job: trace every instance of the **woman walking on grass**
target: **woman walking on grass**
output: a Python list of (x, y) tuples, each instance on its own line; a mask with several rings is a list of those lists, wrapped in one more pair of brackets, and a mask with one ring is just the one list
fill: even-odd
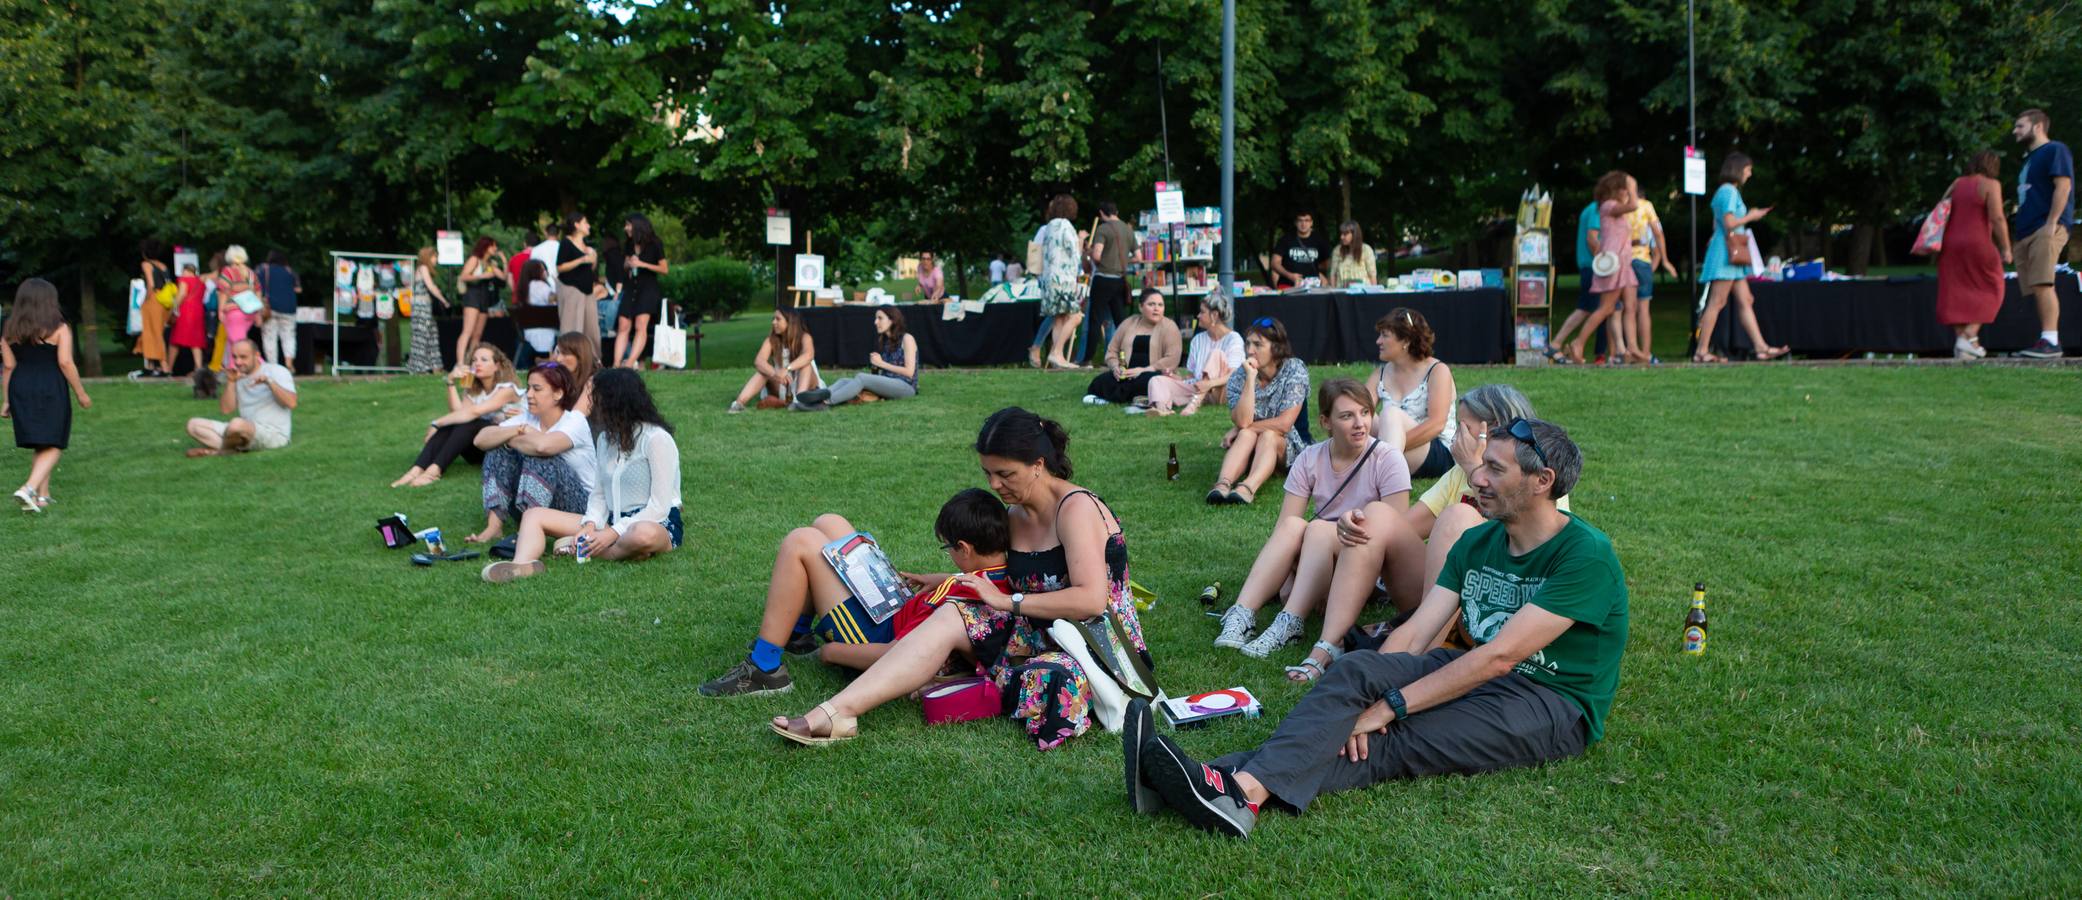
[(73, 362), (73, 335), (59, 308), (57, 291), (50, 282), (32, 277), (21, 285), (0, 342), (0, 418), (12, 418), (17, 446), (33, 452), (29, 476), (13, 496), (25, 512), (40, 512), (50, 504), (49, 481), (63, 451), (68, 447), (72, 412), (66, 396), (68, 389), (83, 410), (92, 406)]
[(1951, 327), (1955, 333), (1954, 359), (1979, 359), (1987, 355), (1978, 338), (1981, 327), (1993, 320), (2005, 296), (2004, 266), (2013, 260), (1999, 177), (1999, 158), (1994, 151), (1982, 150), (1972, 157), (1965, 173), (1953, 182), (1946, 195), (1951, 202), (1951, 215), (1945, 226), (1942, 249), (1937, 258), (1938, 284), (1936, 310), (1939, 323)]

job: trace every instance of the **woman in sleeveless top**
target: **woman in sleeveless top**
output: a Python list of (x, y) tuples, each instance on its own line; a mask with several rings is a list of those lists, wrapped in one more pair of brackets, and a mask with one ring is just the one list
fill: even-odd
[(1408, 308), (1397, 308), (1377, 323), (1377, 346), (1383, 363), (1369, 379), (1368, 386), (1380, 400), (1375, 432), (1386, 442), (1403, 449), (1408, 468), (1414, 478), (1437, 478), (1453, 466), (1451, 449), (1457, 423), (1454, 412), (1455, 384), (1450, 367), (1431, 356), (1435, 335), (1422, 315)]
[(12, 418), (17, 447), (33, 451), (29, 476), (13, 496), (25, 512), (39, 512), (50, 503), (49, 479), (69, 441), (72, 412), (67, 399), (68, 388), (83, 410), (92, 406), (73, 362), (73, 335), (60, 310), (56, 288), (46, 280), (32, 278), (22, 283), (0, 338), (0, 417)]
[(776, 717), (771, 727), (783, 736), (801, 743), (824, 743), (856, 737), (858, 715), (926, 686), (952, 652), (973, 658), (1001, 686), (1011, 718), (1020, 722), (1040, 750), (1050, 749), (1091, 727), (1089, 682), (1077, 660), (1052, 644), (1045, 630), (1053, 620), (1111, 615), (1118, 621), (1136, 652), (1149, 657), (1128, 589), (1128, 553), (1120, 522), (1096, 495), (1072, 483), (1066, 432), (1056, 423), (1016, 407), (995, 412), (985, 423), (975, 445), (992, 490), (1009, 505), (1012, 540), (1007, 562), (1010, 595), (984, 577), (964, 574), (956, 579), (981, 602), (945, 603), (842, 692), (798, 718)]
[(472, 443), (478, 432), (502, 420), (524, 412), (524, 388), (520, 387), (513, 365), (501, 349), (485, 342), (472, 350), (467, 368), (466, 387), (459, 389), (457, 383), (444, 380), (449, 412), (430, 421), (422, 449), (411, 468), (389, 485), (393, 488), (404, 486), (423, 487), (436, 483), (459, 456), (472, 463), (481, 463), (484, 456)]
[(851, 402), (864, 397), (868, 400), (891, 400), (916, 396), (918, 383), (917, 338), (907, 334), (903, 314), (896, 305), (876, 309), (873, 317), (877, 350), (869, 355), (870, 370), (837, 381), (829, 387), (801, 391), (791, 408), (800, 411), (815, 411)]
[(437, 256), (434, 247), (423, 247), (419, 252), (413, 279), (410, 353), (406, 363), (408, 374), (428, 374), (442, 371), (441, 346), (435, 316), (438, 302), (440, 308), (445, 308), (450, 304), (436, 284), (435, 271)]
[(1936, 308), (1938, 323), (1952, 327), (1955, 333), (1955, 359), (1978, 359), (1987, 355), (1977, 339), (1982, 325), (1992, 322), (2005, 296), (2004, 266), (2013, 260), (2007, 221), (2002, 212), (2002, 188), (1998, 179), (1999, 159), (1993, 151), (1983, 150), (1973, 156), (1966, 173), (1954, 182), (1946, 195), (1951, 201), (1951, 215), (1945, 227), (1942, 252), (1937, 255), (1938, 285)]

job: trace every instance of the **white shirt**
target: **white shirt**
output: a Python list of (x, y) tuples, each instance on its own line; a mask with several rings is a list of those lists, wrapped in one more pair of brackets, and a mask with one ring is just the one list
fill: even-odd
[(600, 526), (613, 526), (620, 530), (623, 523), (645, 521), (663, 525), (671, 511), (681, 506), (681, 487), (678, 449), (672, 434), (654, 425), (644, 424), (637, 429), (632, 450), (622, 453), (604, 433), (595, 440), (594, 452), (599, 468), (597, 488), (590, 492), (584, 521)]
[(269, 382), (292, 394), (296, 393), (292, 372), (279, 364), (263, 363), (256, 371), (265, 379), (259, 384), (250, 383), (249, 376), (237, 376), (236, 387), (239, 416), (259, 427), (278, 430), (286, 441), (292, 433), (292, 411), (277, 401)]
[[(532, 307), (548, 307), (557, 305), (554, 288), (551, 283), (537, 280), (528, 284), (526, 303)], [(537, 354), (547, 354), (551, 352), (557, 333), (555, 328), (531, 328), (523, 330), (523, 337)]]
[(1007, 264), (1004, 260), (994, 259), (989, 265), (990, 279), (993, 283), (1000, 283), (1006, 281), (1007, 269)]
[(556, 239), (550, 239), (536, 245), (530, 250), (530, 259), (543, 262), (549, 277), (553, 280), (558, 278), (557, 261), (560, 241)]
[[(594, 443), (589, 424), (585, 417), (575, 411), (566, 410), (554, 426), (544, 431), (563, 434), (571, 440), (571, 447), (555, 457), (569, 466), (580, 480), (582, 490), (590, 497), (594, 489), (598, 473), (595, 461)], [(531, 412), (524, 412), (499, 423), (499, 427), (512, 427), (527, 425), (538, 429), (542, 428), (540, 421)]]
[(1232, 329), (1218, 344), (1212, 338), (1207, 330), (1198, 331), (1190, 342), (1186, 368), (1189, 381), (1196, 381), (1205, 375), (1212, 356), (1217, 352), (1227, 361), (1228, 370), (1232, 372), (1241, 367), (1245, 357), (1245, 345), (1240, 333)]

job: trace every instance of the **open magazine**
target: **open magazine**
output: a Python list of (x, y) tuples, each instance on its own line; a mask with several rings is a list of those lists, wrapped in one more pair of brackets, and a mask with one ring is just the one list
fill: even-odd
[(870, 618), (878, 625), (896, 613), (912, 595), (895, 567), (870, 534), (856, 532), (824, 545), (822, 554), (848, 589), (866, 610)]

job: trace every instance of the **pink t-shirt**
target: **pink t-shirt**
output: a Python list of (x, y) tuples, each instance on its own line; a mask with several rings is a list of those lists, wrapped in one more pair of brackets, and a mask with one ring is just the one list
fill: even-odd
[[(1373, 501), (1411, 490), (1411, 478), (1404, 455), (1376, 442), (1371, 455), (1364, 457), (1363, 469), (1354, 476), (1351, 470), (1333, 471), (1331, 450), (1334, 439), (1317, 443), (1303, 450), (1291, 466), (1284, 486), (1288, 494), (1310, 497), (1318, 518), (1338, 518)], [(1344, 485), (1349, 475), (1351, 484)]]

